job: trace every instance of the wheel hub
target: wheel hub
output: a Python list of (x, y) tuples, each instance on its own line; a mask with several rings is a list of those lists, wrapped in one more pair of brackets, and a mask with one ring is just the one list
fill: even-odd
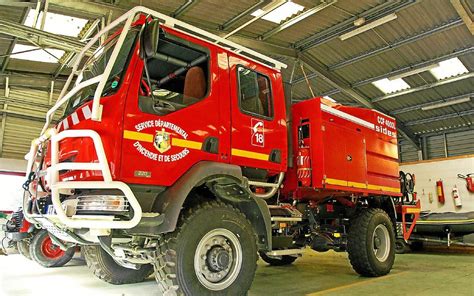
[(206, 234), (201, 240), (197, 246), (194, 258), (194, 267), (197, 278), (206, 288), (216, 291), (223, 290), (232, 284), (238, 276), (242, 263), (242, 249), (239, 241), (236, 235), (227, 229), (215, 229)]
[(380, 224), (375, 227), (372, 238), (373, 242), (373, 251), (375, 256), (380, 262), (384, 262), (388, 257), (390, 253), (390, 236), (388, 230), (386, 226), (382, 224)]
[(210, 270), (214, 271), (215, 272), (219, 272), (228, 268), (230, 263), (232, 259), (231, 255), (227, 250), (220, 246), (213, 246), (207, 255), (207, 264)]
[(45, 238), (41, 245), (41, 249), (43, 254), (48, 258), (53, 259), (57, 258), (63, 255), (64, 253), (65, 252), (61, 250), (59, 246), (55, 245), (51, 240), (49, 236)]

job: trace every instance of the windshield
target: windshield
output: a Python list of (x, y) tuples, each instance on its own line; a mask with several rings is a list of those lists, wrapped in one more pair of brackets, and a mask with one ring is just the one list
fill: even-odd
[[(137, 29), (131, 29), (128, 33), (122, 46), (102, 92), (101, 97), (110, 95), (116, 92), (119, 88), (129, 60), (131, 56), (131, 51), (139, 33)], [(95, 77), (104, 73), (106, 67), (120, 34), (118, 34), (102, 47), (96, 51), (94, 55), (89, 58), (84, 65), (82, 75), (78, 77), (78, 83)], [(63, 118), (67, 116), (80, 106), (94, 97), (94, 94), (98, 84), (94, 84), (83, 88), (70, 98), (65, 111)]]

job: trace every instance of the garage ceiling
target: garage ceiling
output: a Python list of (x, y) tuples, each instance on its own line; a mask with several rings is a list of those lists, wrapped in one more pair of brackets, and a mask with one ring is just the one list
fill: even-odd
[[(86, 36), (102, 23), (107, 23), (134, 6), (143, 5), (223, 36), (233, 33), (230, 39), (274, 57), (288, 64), (288, 68), (283, 71), (284, 80), (291, 85), (292, 101), (301, 101), (312, 97), (311, 91), (317, 96), (328, 96), (343, 104), (376, 108), (397, 118), (400, 134), (414, 146), (418, 146), (420, 137), (430, 134), (473, 129), (474, 115), (474, 73), (473, 1), (466, 0), (396, 1), (366, 0), (328, 0), (324, 1), (294, 0), (303, 10), (278, 23), (262, 19), (254, 19), (253, 12), (273, 6), (284, 5), (284, 1), (259, 0), (227, 1), (224, 6), (220, 0), (154, 1), (134, 1), (120, 0), (86, 2), (52, 0), (43, 2), (25, 1), (0, 5), (0, 107), (2, 128), (0, 132), (0, 157), (23, 158), (32, 138), (38, 135), (46, 111), (56, 99), (69, 71), (63, 64), (82, 43), (79, 38)], [(37, 9), (82, 18), (89, 20), (78, 37), (55, 36), (23, 26), (29, 11)], [(48, 48), (57, 48), (67, 51), (56, 63), (34, 62), (15, 58), (11, 53), (16, 44), (31, 45), (33, 43)], [(397, 81), (405, 89), (386, 94), (373, 83), (382, 80), (390, 85)], [(369, 27), (372, 22), (383, 23), (345, 40), (340, 36)], [(451, 66), (457, 63), (465, 67), (458, 72)], [(449, 73), (440, 78), (432, 73)], [(5, 93), (7, 83), (9, 92)]]

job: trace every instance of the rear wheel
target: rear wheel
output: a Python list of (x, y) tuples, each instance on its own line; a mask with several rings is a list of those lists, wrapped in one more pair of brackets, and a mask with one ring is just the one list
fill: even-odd
[(361, 275), (374, 277), (384, 275), (389, 273), (393, 265), (395, 256), (395, 237), (392, 223), (387, 213), (380, 209), (364, 209), (358, 216), (351, 221), (348, 233), (348, 242), (347, 247), (350, 261), (355, 271)]
[(298, 258), (294, 256), (285, 255), (281, 256), (271, 256), (265, 255), (267, 254), (263, 252), (259, 252), (259, 254), (262, 260), (272, 266), (282, 266), (291, 264)]
[(69, 262), (74, 255), (76, 249), (73, 247), (65, 251), (61, 250), (59, 246), (55, 245), (52, 241), (47, 231), (45, 230), (41, 230), (35, 234), (31, 242), (29, 251), (30, 251), (31, 256), (36, 262), (45, 267), (58, 267), (63, 266)]
[(155, 275), (161, 294), (168, 295), (246, 295), (252, 283), (256, 269), (257, 253), (255, 235), (251, 224), (241, 212), (229, 205), (218, 202), (208, 202), (195, 206), (182, 216), (176, 230), (172, 233), (164, 235), (159, 243), (155, 265)]
[(106, 282), (117, 285), (122, 284), (138, 283), (143, 281), (153, 273), (153, 269), (152, 265), (148, 264), (141, 265), (138, 269), (130, 269), (120, 265), (105, 251), (98, 245), (92, 246), (82, 246), (82, 250), (88, 267), (93, 272), (95, 276)]
[(30, 260), (32, 259), (29, 251), (30, 245), (29, 239), (24, 239), (17, 242), (17, 248), (19, 253), (25, 257)]

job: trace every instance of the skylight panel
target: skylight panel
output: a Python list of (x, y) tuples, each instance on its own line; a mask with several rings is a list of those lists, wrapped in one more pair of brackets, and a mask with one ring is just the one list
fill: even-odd
[[(304, 7), (298, 4), (291, 2), (286, 2), (286, 3), (280, 6), (264, 16), (261, 18), (278, 24), (297, 13), (305, 9), (304, 8)], [(261, 9), (259, 9), (255, 11), (250, 15), (257, 17), (265, 13), (265, 11)]]
[[(45, 31), (56, 34), (69, 36), (73, 37), (77, 37), (88, 21), (87, 19), (78, 18), (50, 12), (47, 12), (44, 28), (44, 32)], [(34, 18), (36, 13), (36, 10), (30, 10), (24, 23), (25, 26), (33, 27)], [(36, 24), (35, 28), (40, 29), (42, 19), (43, 15), (43, 12), (40, 12)]]
[(387, 79), (389, 78), (385, 78), (374, 82), (372, 83), (383, 92), (386, 94), (397, 92), (406, 89), (410, 88), (410, 87), (404, 80), (400, 78), (392, 80)]
[[(28, 45), (16, 44), (12, 52), (11, 58), (16, 59), (28, 60), (33, 61), (51, 63), (58, 63), (58, 59), (61, 58), (65, 51), (56, 49), (49, 48), (45, 49), (52, 54), (49, 54), (42, 49), (35, 46)], [(55, 57), (51, 56), (54, 55)]]
[(439, 66), (432, 69), (429, 71), (439, 80), (441, 80), (450, 77), (470, 72), (467, 69), (460, 60), (456, 57), (439, 63)]

